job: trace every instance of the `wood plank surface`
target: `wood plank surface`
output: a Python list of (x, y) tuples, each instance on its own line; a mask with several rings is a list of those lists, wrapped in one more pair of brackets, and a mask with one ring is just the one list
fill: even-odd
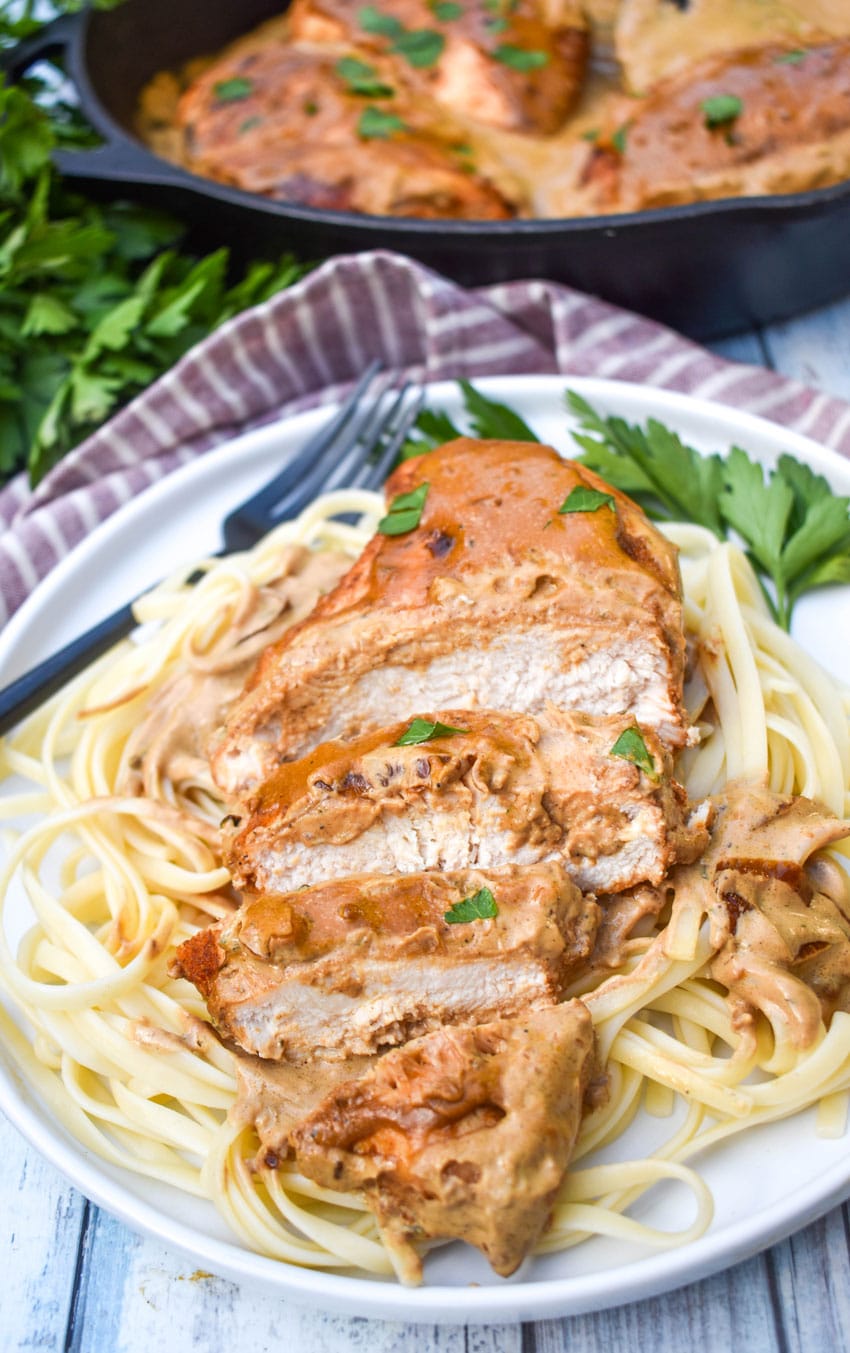
[[(612, 1310), (533, 1325), (444, 1328), (331, 1317), (198, 1272), (182, 1258), (88, 1205), (0, 1119), (0, 1142), (5, 1168), (0, 1173), (0, 1227), (8, 1269), (0, 1310), (0, 1353), (33, 1349), (75, 1353), (167, 1353), (171, 1350), (291, 1349), (293, 1353), (515, 1353), (676, 1353), (693, 1349), (713, 1353), (744, 1349), (749, 1353), (819, 1353), (850, 1346), (850, 1212), (840, 1208), (775, 1248), (712, 1278), (664, 1296)], [(792, 322), (735, 337), (712, 346), (729, 359), (764, 365), (850, 399), (850, 300)]]

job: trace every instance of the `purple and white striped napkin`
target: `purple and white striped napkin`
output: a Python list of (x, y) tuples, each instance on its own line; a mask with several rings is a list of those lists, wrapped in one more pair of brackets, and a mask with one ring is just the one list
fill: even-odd
[(375, 252), (330, 260), (291, 289), (228, 322), (64, 460), (31, 492), (22, 474), (0, 491), (0, 623), (4, 623), (40, 580), (98, 523), (161, 476), (247, 429), (301, 409), (338, 400), (373, 357), (420, 380), (526, 373), (589, 375), (653, 385), (705, 397), (767, 417), (850, 456), (850, 404), (760, 368), (728, 362), (665, 327), (558, 284), (533, 279), (469, 291), (401, 255)]

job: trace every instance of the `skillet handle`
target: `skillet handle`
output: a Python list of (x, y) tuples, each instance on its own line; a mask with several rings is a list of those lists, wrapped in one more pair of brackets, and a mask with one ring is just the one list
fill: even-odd
[(86, 12), (58, 16), (40, 31), (0, 54), (0, 69), (11, 82), (18, 81), (35, 62), (57, 52), (69, 52), (68, 75), (79, 93), (81, 111), (104, 141), (103, 145), (87, 150), (57, 151), (53, 158), (58, 170), (66, 176), (97, 181), (108, 180), (131, 183), (179, 184), (185, 187), (186, 176), (183, 170), (148, 151), (110, 118), (89, 105), (90, 95), (81, 65), (80, 42)]
[(0, 54), (0, 70), (13, 82), (18, 80), (32, 64), (56, 51), (68, 49), (82, 21), (82, 12), (58, 16), (32, 36), (19, 42)]

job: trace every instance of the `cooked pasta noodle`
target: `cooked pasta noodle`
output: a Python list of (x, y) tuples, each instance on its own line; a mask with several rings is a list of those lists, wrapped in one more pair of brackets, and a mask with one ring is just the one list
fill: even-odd
[[(0, 1030), (11, 1055), (60, 1123), (103, 1159), (213, 1201), (243, 1243), (289, 1264), (392, 1276), (393, 1265), (362, 1196), (329, 1192), (302, 1176), (291, 1162), (269, 1169), (256, 1165), (255, 1131), (232, 1114), (237, 1088), (234, 1058), (211, 1034), (195, 987), (168, 975), (168, 957), (196, 928), (233, 907), (217, 844), (222, 803), (200, 760), (177, 784), (154, 766), (140, 785), (131, 753), (133, 733), (180, 674), (226, 673), (234, 662), (234, 629), (244, 638), (259, 607), (275, 608), (269, 590), (301, 547), (355, 557), (372, 532), (383, 504), (376, 494), (345, 492), (326, 495), (247, 554), (202, 564), (203, 579), (193, 587), (176, 575), (138, 602), (141, 632), (92, 666), (24, 724), (0, 751), (5, 786), (0, 811), (9, 841), (1, 881), (0, 978), (9, 1008), (0, 1013)], [(628, 943), (620, 969), (576, 990), (590, 1007), (610, 1080), (610, 1095), (584, 1119), (574, 1160), (539, 1251), (561, 1250), (590, 1235), (609, 1235), (657, 1248), (685, 1243), (703, 1233), (712, 1220), (711, 1196), (689, 1159), (712, 1144), (820, 1101), (823, 1130), (840, 1132), (850, 1076), (850, 1015), (838, 1013), (803, 1052), (760, 1028), (736, 1029), (725, 997), (706, 971), (711, 949), (699, 906), (677, 899), (665, 928)], [(703, 657), (685, 693), (702, 741), (680, 757), (679, 772), (693, 798), (717, 791), (733, 777), (819, 798), (838, 816), (850, 809), (850, 696), (771, 621), (768, 606), (742, 552), (695, 526), (665, 527), (681, 551), (688, 628)], [(618, 1139), (638, 1112), (667, 1116), (682, 1096), (688, 1107), (651, 1159), (594, 1165), (593, 1153)], [(684, 1185), (695, 1201), (694, 1219), (677, 1232), (659, 1231), (623, 1214), (654, 1183), (672, 1180)], [(31, 920), (14, 953), (8, 931), (27, 912)], [(276, 624), (297, 617), (295, 605)]]

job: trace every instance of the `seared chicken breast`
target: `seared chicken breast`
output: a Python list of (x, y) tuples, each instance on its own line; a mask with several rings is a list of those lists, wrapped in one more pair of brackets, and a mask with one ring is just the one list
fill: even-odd
[(573, 1151), (582, 1115), (584, 1094), (593, 1068), (594, 1037), (589, 1012), (578, 1000), (513, 1020), (435, 1032), (381, 1058), (367, 1074), (337, 1087), (291, 1135), (299, 1169), (327, 1189), (364, 1190), (402, 1281), (419, 1282), (422, 1262), (413, 1241), (460, 1238), (480, 1248), (501, 1275), (513, 1273), (544, 1232)]
[[(325, 744), (303, 760), (285, 765), (259, 789), (253, 812), (234, 838), (227, 857), (237, 886), (246, 891), (281, 891), (365, 872), (404, 873), (435, 869), (500, 868), (548, 861), (561, 865), (581, 889), (614, 893), (643, 882), (659, 883), (673, 862), (696, 858), (708, 837), (700, 817), (689, 826), (686, 794), (671, 777), (670, 755), (654, 734), (637, 730), (629, 714), (600, 719), (550, 708), (536, 719), (497, 713), (451, 711), (391, 727), (350, 742)], [(416, 745), (398, 745), (417, 724), (430, 729), (440, 724), (455, 731)]]
[(229, 919), (199, 932), (177, 950), (174, 971), (199, 986), (218, 1031), (244, 1049), (267, 1059), (309, 1060), (371, 1054), (447, 1024), (473, 1023), (553, 1004), (593, 948), (599, 914), (595, 901), (584, 898), (557, 867), (544, 865), (496, 874), (478, 870), (410, 875), (397, 878), (366, 876), (277, 896), (251, 898)]
[[(399, 535), (377, 534), (340, 584), (319, 602), (311, 616), (267, 650), (211, 751), (213, 774), (224, 792), (239, 796), (266, 780), (279, 763), (304, 754), (319, 743), (381, 727), (412, 710), (485, 708), (536, 714), (547, 702), (601, 716), (628, 714), (675, 748), (689, 736), (682, 700), (684, 645), (677, 553), (634, 504), (589, 471), (539, 444), (460, 439), (404, 463), (387, 482), (387, 500), (416, 491), (425, 498), (417, 525)], [(567, 500), (579, 487), (607, 495), (596, 511), (572, 511)]]
[(708, 56), (728, 55), (768, 43), (784, 43), (787, 49), (800, 53), (830, 38), (850, 36), (850, 7), (835, 0), (689, 0), (672, 4), (669, 0), (619, 0), (615, 32), (616, 53), (627, 89), (641, 97), (665, 79), (683, 72)]
[(474, 170), (460, 127), (446, 114), (414, 102), (404, 89), (384, 82), (381, 73), (352, 58), (293, 47), (280, 41), (267, 40), (253, 44), (243, 42), (220, 58), (192, 83), (179, 101), (178, 124), (183, 136), (187, 167), (197, 173), (266, 196), (321, 208), (399, 216), (496, 219), (511, 217), (514, 208), (498, 190)]
[(582, 211), (628, 211), (745, 194), (789, 193), (840, 182), (850, 171), (850, 37), (799, 50), (775, 43), (707, 58), (654, 87), (640, 100), (621, 100), (607, 130), (601, 133), (589, 155), (583, 176), (587, 195)]
[(337, 45), (373, 59), (378, 55), (392, 60), (394, 79), (430, 96), (456, 113), (491, 126), (522, 132), (551, 133), (558, 129), (579, 94), (587, 58), (588, 38), (581, 7), (575, 0), (512, 0), (489, 5), (463, 3), (446, 16), (426, 0), (387, 0), (366, 10), (345, 0), (294, 0), (290, 13), (290, 31), (293, 41)]

